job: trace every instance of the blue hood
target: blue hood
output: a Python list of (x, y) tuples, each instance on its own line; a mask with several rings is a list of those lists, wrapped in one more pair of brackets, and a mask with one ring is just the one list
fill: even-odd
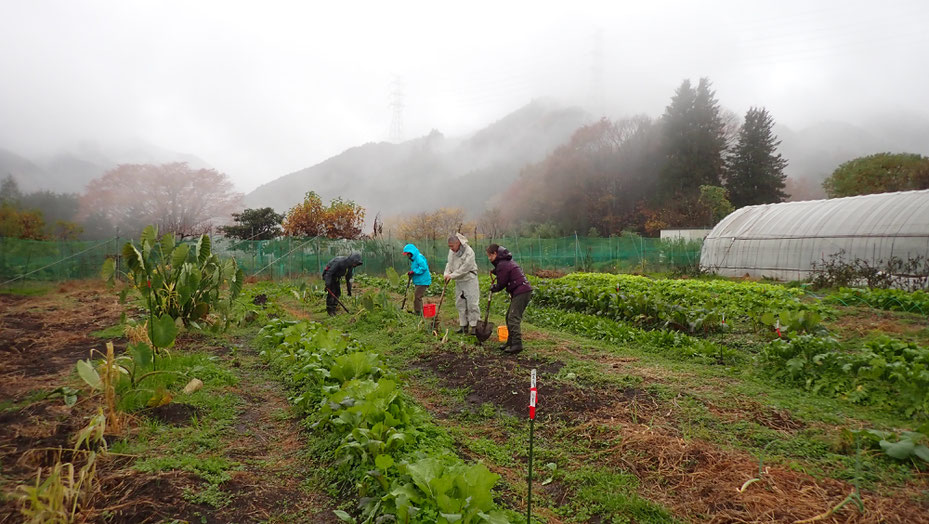
[(407, 244), (404, 248), (404, 253), (408, 253), (412, 255), (410, 259), (410, 270), (413, 272), (412, 277), (412, 283), (416, 285), (425, 285), (427, 286), (431, 284), (431, 274), (429, 270), (428, 263), (424, 255), (412, 244)]
[(404, 246), (403, 251), (404, 253), (408, 253), (412, 254), (414, 258), (418, 255), (422, 255), (418, 249), (414, 244), (411, 243)]

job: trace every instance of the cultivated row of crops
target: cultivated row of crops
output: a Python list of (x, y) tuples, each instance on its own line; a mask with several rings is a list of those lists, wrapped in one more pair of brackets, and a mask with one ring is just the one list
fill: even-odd
[[(815, 393), (847, 400), (854, 403), (883, 406), (916, 419), (929, 417), (929, 349), (888, 337), (869, 341), (842, 342), (830, 334), (820, 323), (824, 316), (834, 314), (819, 300), (804, 299), (805, 291), (771, 284), (717, 280), (657, 280), (628, 275), (573, 274), (562, 278), (537, 282), (534, 300), (538, 308), (529, 312), (530, 321), (591, 337), (656, 349), (668, 354), (714, 362), (756, 361), (759, 372), (771, 378), (788, 382)], [(761, 335), (747, 353), (736, 351), (705, 336), (729, 329), (732, 324), (750, 326)], [(855, 296), (876, 301), (883, 296), (887, 306), (922, 300), (921, 294), (881, 290), (870, 291), (842, 290), (840, 294), (846, 301)]]
[(819, 316), (824, 309), (821, 304), (802, 301), (803, 290), (755, 282), (743, 283), (720, 280), (655, 280), (640, 276), (578, 273), (552, 280), (538, 282), (535, 300), (540, 303), (566, 309), (628, 321), (647, 328), (668, 328), (691, 333), (706, 333), (726, 330), (733, 322), (749, 321), (755, 326), (766, 323), (762, 319), (769, 313)]
[[(379, 354), (369, 351), (342, 334), (316, 323), (274, 319), (260, 331), (262, 354), (296, 393), (293, 402), (322, 436), (320, 452), (335, 456), (337, 470), (343, 485), (355, 490), (359, 498), (359, 515), (364, 522), (506, 523), (509, 519), (494, 505), (492, 489), (499, 477), (482, 464), (467, 465), (453, 453), (450, 439), (430, 421), (429, 416), (402, 392), (394, 375)], [(337, 511), (338, 516), (347, 522), (355, 522), (347, 512)]]

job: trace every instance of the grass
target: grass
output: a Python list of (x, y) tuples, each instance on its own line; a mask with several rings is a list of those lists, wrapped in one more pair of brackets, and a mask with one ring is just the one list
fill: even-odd
[(582, 467), (566, 474), (562, 481), (564, 485), (572, 486), (573, 496), (569, 502), (556, 511), (559, 515), (578, 521), (586, 521), (597, 516), (601, 522), (622, 523), (664, 523), (677, 521), (666, 510), (637, 496), (636, 492), (639, 486), (638, 479), (632, 474), (605, 470), (601, 468)]
[[(185, 488), (184, 496), (188, 501), (207, 504), (215, 508), (221, 508), (228, 504), (233, 495), (222, 492), (221, 485), (230, 479), (232, 472), (241, 469), (242, 464), (225, 457), (226, 442), (242, 401), (236, 394), (219, 392), (236, 382), (234, 375), (214, 356), (204, 353), (185, 353), (176, 352), (172, 358), (160, 360), (164, 370), (183, 372), (177, 375), (161, 375), (153, 377), (152, 384), (146, 384), (146, 388), (161, 387), (177, 390), (177, 385), (193, 375), (204, 381), (204, 388), (190, 395), (180, 393), (172, 400), (176, 404), (184, 404), (195, 407), (197, 412), (189, 424), (176, 426), (147, 417), (135, 436), (115, 442), (111, 447), (112, 452), (140, 456), (131, 467), (142, 473), (182, 471), (194, 474), (204, 482), (200, 489)], [(122, 397), (121, 405), (125, 410), (146, 412), (141, 395)]]
[[(543, 387), (558, 385), (585, 394), (633, 392), (633, 398), (612, 397), (603, 410), (584, 420), (546, 415), (560, 399), (542, 396), (536, 428), (534, 498), (538, 523), (554, 517), (567, 522), (663, 522), (709, 518), (656, 502), (676, 499), (659, 472), (641, 469), (649, 454), (628, 444), (628, 436), (649, 427), (683, 442), (705, 442), (731, 456), (743, 456), (818, 479), (851, 480), (860, 476), (863, 488), (883, 495), (925, 484), (917, 470), (878, 453), (862, 453), (860, 471), (855, 456), (839, 446), (838, 431), (842, 428), (907, 428), (913, 423), (887, 410), (824, 397), (773, 382), (753, 371), (752, 356), (760, 341), (750, 335), (732, 333), (711, 337), (712, 341), (739, 353), (739, 358), (694, 358), (656, 343), (610, 342), (526, 321), (527, 349), (521, 356), (544, 364), (559, 363), (558, 371), (540, 377)], [(308, 470), (228, 454), (230, 445), (240, 436), (234, 428), (245, 403), (255, 403), (241, 392), (242, 385), (270, 383), (280, 379), (257, 364), (257, 356), (241, 347), (270, 316), (310, 316), (351, 334), (367, 347), (384, 354), (388, 366), (398, 369), (415, 399), (429, 410), (448, 440), (466, 460), (481, 460), (502, 477), (497, 498), (516, 511), (525, 505), (528, 428), (524, 415), (513, 416), (496, 400), (470, 405), (467, 398), (482, 387), (480, 380), (463, 387), (451, 387), (442, 372), (423, 366), (423, 358), (445, 352), (498, 358), (488, 349), (476, 349), (471, 338), (454, 335), (441, 347), (415, 316), (403, 314), (398, 321), (381, 312), (326, 318), (321, 298), (304, 304), (293, 297), (287, 284), (261, 282), (247, 286), (237, 308), (256, 312), (254, 323), (235, 326), (225, 334), (200, 333), (185, 338), (162, 369), (172, 371), (144, 381), (144, 389), (178, 391), (193, 376), (205, 381), (205, 388), (191, 395), (177, 394), (173, 402), (193, 405), (197, 411), (192, 424), (170, 425), (145, 417), (145, 394), (124, 400), (123, 408), (143, 415), (136, 434), (111, 444), (111, 452), (139, 455), (132, 467), (143, 473), (177, 471), (192, 475), (196, 483), (182, 492), (184, 500), (220, 511), (235, 503), (236, 495), (223, 487), (242, 470), (283, 477), (302, 475), (302, 491), (308, 494), (324, 490), (341, 500), (344, 487), (317, 457), (332, 446), (323, 433), (301, 433), (300, 463), (316, 465)], [(885, 316), (917, 340), (929, 331), (919, 320), (892, 313)], [(453, 301), (447, 300), (440, 313), (443, 328), (457, 324)], [(298, 509), (271, 514), (269, 522), (301, 521)], [(122, 326), (115, 325), (93, 333), (98, 339), (122, 337)], [(267, 412), (271, 421), (288, 421), (294, 413), (283, 407)], [(270, 299), (264, 307), (253, 305), (250, 300), (261, 292)], [(506, 300), (497, 298), (493, 315), (498, 321)], [(18, 408), (26, 399), (14, 405), (9, 401), (0, 402), (0, 411)], [(355, 312), (361, 307), (357, 295), (346, 303)], [(840, 307), (836, 325), (849, 326)], [(857, 332), (845, 331), (850, 338), (865, 340)], [(44, 392), (37, 391), (27, 398), (39, 400)]]
[[(627, 410), (638, 425), (665, 424), (682, 439), (708, 442), (726, 452), (747, 454), (773, 464), (817, 478), (849, 481), (862, 476), (862, 487), (890, 496), (899, 488), (922, 482), (917, 469), (877, 453), (862, 453), (860, 471), (856, 467), (856, 458), (838, 445), (841, 428), (907, 428), (914, 423), (887, 409), (857, 405), (841, 399), (823, 397), (774, 382), (755, 372), (751, 355), (763, 340), (730, 333), (715, 339), (718, 344), (742, 343), (743, 357), (716, 362), (686, 358), (655, 345), (605, 342), (526, 322), (524, 331), (530, 334), (529, 354), (541, 360), (559, 360), (565, 364), (558, 373), (546, 380), (592, 388), (641, 388), (655, 399), (657, 406), (629, 404)], [(384, 353), (400, 368), (427, 405), (451, 415), (442, 422), (464, 452), (502, 468), (520, 469), (525, 455), (516, 422), (493, 406), (455, 413), (464, 391), (444, 391), (440, 377), (418, 367), (419, 357), (439, 351), (473, 351), (463, 337), (452, 336), (444, 348), (437, 348), (437, 340), (418, 328), (413, 316), (405, 316), (398, 322), (374, 313), (366, 315), (341, 315), (325, 322), (347, 331), (367, 345)], [(601, 473), (620, 475), (602, 484), (594, 472), (603, 467), (582, 457), (591, 453), (590, 447), (580, 444), (568, 429), (552, 422), (538, 459), (556, 462), (567, 473), (584, 472), (585, 482), (600, 489), (576, 490), (568, 516), (594, 513), (612, 503), (595, 500), (605, 485), (620, 486), (623, 472), (611, 467)], [(440, 314), (445, 324), (455, 323), (454, 306), (444, 305)], [(322, 306), (300, 307), (313, 317), (323, 319)], [(637, 495), (649, 508), (653, 506), (630, 486), (619, 492)], [(602, 433), (616, 432), (616, 428), (603, 426)], [(623, 506), (635, 506), (637, 501), (623, 500)], [(900, 319), (909, 330), (913, 319)], [(633, 520), (648, 521), (649, 517), (639, 514)], [(514, 478), (514, 490), (525, 488)], [(549, 500), (547, 509), (557, 509)], [(492, 314), (499, 315), (500, 303)]]
[[(463, 456), (478, 458), (491, 465), (492, 471), (506, 470), (504, 491), (511, 497), (522, 497), (526, 489), (525, 469), (528, 453), (528, 428), (525, 420), (502, 412), (494, 403), (482, 403), (474, 411), (457, 409), (465, 404), (465, 396), (480, 384), (467, 388), (450, 388), (441, 386), (441, 377), (416, 367), (419, 356), (431, 354), (434, 338), (417, 329), (418, 318), (403, 316), (395, 326), (376, 314), (356, 321), (345, 314), (331, 322), (335, 327), (345, 330), (367, 347), (383, 353), (391, 365), (403, 371), (403, 378), (415, 386), (417, 399), (442, 411), (452, 413), (448, 418), (436, 420), (452, 437), (455, 445)], [(576, 456), (592, 451), (567, 434), (560, 436), (550, 428), (541, 430), (535, 451), (537, 466), (553, 463), (567, 467), (567, 472), (582, 471), (589, 488), (579, 490), (572, 496), (573, 512), (615, 519), (619, 523), (624, 515), (632, 522), (672, 522), (667, 510), (641, 497), (633, 486), (607, 495), (602, 489), (619, 489), (618, 479), (628, 480), (633, 477), (614, 468), (589, 464)], [(639, 383), (639, 379), (597, 373), (595, 364), (580, 359), (565, 366), (574, 376), (573, 380), (593, 388), (599, 384), (626, 385)], [(561, 504), (542, 494), (537, 504), (543, 514), (555, 515)], [(323, 308), (310, 308), (310, 314), (322, 318)], [(453, 345), (451, 350), (474, 351), (466, 345), (457, 348)], [(295, 307), (286, 296), (281, 294), (283, 304)], [(584, 521), (575, 515), (569, 521)], [(630, 510), (617, 513), (620, 506)], [(452, 318), (448, 312), (443, 318)]]
[(22, 282), (20, 283), (15, 283), (0, 287), (0, 294), (8, 295), (29, 296), (44, 296), (57, 287), (57, 283), (39, 282)]
[(92, 337), (103, 339), (105, 340), (123, 338), (125, 335), (125, 324), (120, 323), (91, 333)]

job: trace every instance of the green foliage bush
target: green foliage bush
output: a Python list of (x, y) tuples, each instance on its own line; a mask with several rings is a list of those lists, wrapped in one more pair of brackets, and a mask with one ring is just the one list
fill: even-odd
[(632, 344), (641, 349), (680, 359), (692, 359), (711, 364), (720, 363), (733, 363), (747, 360), (745, 354), (719, 344), (678, 332), (659, 330), (645, 330), (606, 318), (575, 312), (566, 312), (558, 309), (534, 307), (527, 309), (525, 318), (534, 324), (546, 326), (581, 335), (590, 338), (620, 344)]
[(917, 312), (923, 314), (929, 314), (929, 293), (920, 290), (909, 292), (899, 289), (875, 289), (841, 288), (839, 291), (827, 297), (825, 301), (832, 303), (847, 305), (861, 305), (879, 309), (894, 311)]
[(767, 375), (796, 384), (807, 390), (828, 396), (843, 398), (856, 403), (887, 406), (913, 418), (925, 418), (929, 413), (929, 349), (919, 347), (915, 344), (884, 337), (866, 343), (864, 348), (851, 350), (833, 338), (810, 335), (801, 335), (791, 340), (777, 339), (764, 348), (759, 356)]
[[(147, 226), (141, 235), (138, 247), (132, 242), (127, 242), (122, 249), (122, 255), (127, 265), (126, 275), (132, 285), (140, 294), (153, 317), (163, 318), (168, 317), (173, 321), (180, 320), (186, 326), (198, 327), (200, 322), (209, 321), (208, 314), (218, 313), (220, 322), (211, 322), (217, 328), (228, 326), (228, 315), (233, 301), (241, 291), (245, 279), (243, 271), (238, 267), (234, 258), (222, 260), (211, 251), (211, 238), (203, 234), (194, 245), (176, 242), (173, 234), (166, 234), (159, 239), (157, 229), (153, 226)], [(115, 277), (116, 268), (113, 259), (107, 259), (101, 273), (105, 280), (112, 282)], [(223, 288), (227, 283), (228, 291), (224, 297)], [(158, 343), (153, 339), (157, 347), (165, 347)]]
[(576, 273), (557, 279), (541, 281), (536, 287), (534, 298), (538, 303), (632, 322), (648, 328), (668, 328), (691, 333), (724, 331), (734, 321), (752, 319), (769, 312), (816, 310), (824, 309), (821, 305), (802, 302), (803, 291), (775, 285), (750, 282), (735, 282), (723, 280), (654, 280), (642, 276)]

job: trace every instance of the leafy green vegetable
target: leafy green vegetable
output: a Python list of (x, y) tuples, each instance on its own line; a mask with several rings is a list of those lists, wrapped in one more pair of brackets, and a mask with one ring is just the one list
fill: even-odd
[(758, 355), (767, 375), (792, 382), (812, 392), (846, 399), (855, 403), (885, 405), (893, 408), (910, 417), (926, 416), (929, 412), (929, 349), (919, 347), (914, 343), (884, 337), (868, 342), (861, 348), (847, 348), (834, 338), (809, 335), (801, 335), (791, 340), (775, 339)]
[[(424, 413), (403, 394), (392, 374), (384, 366), (380, 354), (365, 350), (339, 332), (314, 323), (274, 319), (259, 332), (264, 349), (261, 353), (299, 393), (292, 400), (308, 417), (317, 431), (327, 431), (338, 437), (336, 446), (331, 451), (337, 459), (338, 470), (348, 479), (352, 479), (361, 498), (359, 522), (381, 522), (504, 523), (507, 519), (494, 508), (492, 489), (499, 478), (482, 464), (467, 465), (448, 450), (431, 440), (432, 431)], [(348, 512), (337, 510), (335, 516), (346, 522), (357, 522)]]

